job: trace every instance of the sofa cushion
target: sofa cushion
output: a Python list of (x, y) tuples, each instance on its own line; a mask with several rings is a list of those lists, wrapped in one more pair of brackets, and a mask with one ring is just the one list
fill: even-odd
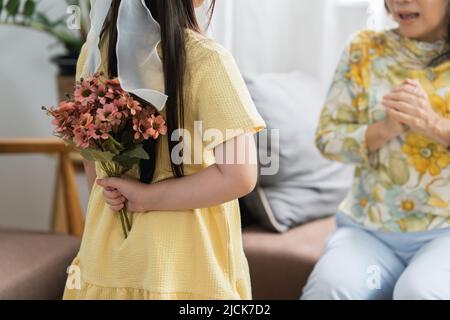
[(325, 247), (326, 241), (335, 228), (334, 218), (327, 218), (302, 225), (282, 234), (276, 233), (270, 233), (260, 227), (251, 226), (245, 229), (243, 233), (244, 248), (249, 264), (252, 283), (253, 298), (257, 300), (292, 300), (299, 299), (303, 288), (314, 266), (319, 259)]
[[(268, 129), (258, 134), (259, 159), (261, 160), (261, 172), (259, 182), (260, 190), (242, 200), (250, 212), (256, 217), (260, 224), (274, 231), (283, 232), (295, 226), (312, 220), (329, 216), (336, 213), (338, 206), (350, 189), (352, 181), (353, 167), (326, 160), (315, 147), (315, 133), (326, 93), (316, 79), (300, 72), (282, 74), (269, 74), (247, 77), (246, 82), (258, 110), (266, 122)], [(276, 161), (265, 164), (268, 152), (273, 157), (279, 154), (278, 172), (272, 171), (267, 167), (277, 169)], [(266, 199), (261, 203), (255, 208), (255, 200)], [(275, 129), (279, 129), (279, 139), (276, 139), (276, 133)]]
[(64, 288), (67, 275), (66, 270), (77, 253), (80, 243), (78, 239), (68, 236), (35, 232), (18, 231), (8, 230), (0, 230), (0, 299), (10, 299), (19, 300), (36, 299), (40, 300), (55, 299), (61, 298)]

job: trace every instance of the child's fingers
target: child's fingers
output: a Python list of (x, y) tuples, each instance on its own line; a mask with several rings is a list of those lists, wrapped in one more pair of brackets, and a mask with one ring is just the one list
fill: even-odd
[(120, 204), (122, 205), (112, 206), (110, 206), (111, 210), (115, 212), (119, 212), (123, 207), (124, 209), (124, 204)]
[(118, 191), (117, 190), (111, 191), (105, 189), (104, 188), (103, 193), (105, 197), (105, 198), (112, 199), (116, 199), (122, 197), (122, 194)]
[(125, 198), (123, 197), (119, 197), (121, 198), (114, 199), (110, 199), (106, 198), (105, 201), (108, 205), (113, 206), (119, 205), (124, 203), (125, 202)]

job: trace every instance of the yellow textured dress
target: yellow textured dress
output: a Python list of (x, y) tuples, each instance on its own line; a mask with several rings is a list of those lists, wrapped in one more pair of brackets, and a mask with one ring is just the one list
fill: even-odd
[[(118, 214), (113, 212), (104, 201), (101, 187), (94, 183), (88, 204), (85, 229), (80, 250), (71, 267), (79, 277), (73, 286), (66, 286), (64, 299), (251, 299), (251, 291), (248, 264), (243, 250), (239, 204), (237, 200), (213, 207), (186, 211), (168, 211), (146, 212), (133, 214), (133, 226), (128, 238), (124, 240)], [(225, 133), (227, 129), (242, 129), (246, 132), (257, 132), (265, 127), (265, 123), (257, 112), (232, 56), (219, 45), (192, 31), (188, 31), (187, 56), (185, 127), (192, 135), (191, 144), (194, 140), (194, 121), (202, 121), (202, 131), (213, 128)], [(166, 137), (158, 141), (157, 162), (154, 183), (173, 177)], [(234, 136), (228, 136), (221, 141), (205, 142), (202, 164), (185, 164), (185, 174), (192, 174), (214, 164), (213, 148)], [(82, 49), (77, 66), (77, 80), (86, 58), (86, 44)], [(102, 41), (101, 49), (103, 58), (102, 71), (106, 71), (107, 46)], [(139, 178), (139, 169), (137, 165), (129, 174)], [(96, 166), (97, 176), (105, 176), (97, 162)]]

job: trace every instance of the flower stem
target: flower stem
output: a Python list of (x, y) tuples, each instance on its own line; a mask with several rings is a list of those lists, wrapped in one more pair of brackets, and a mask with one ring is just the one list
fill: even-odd
[(121, 215), (123, 215), (127, 230), (128, 230), (128, 233), (131, 229), (131, 224), (129, 220), (127, 212), (125, 208), (122, 208), (120, 211)]
[(128, 235), (127, 230), (125, 225), (124, 216), (122, 212), (119, 214), (120, 216), (122, 228), (124, 234), (124, 238), (127, 239)]
[[(101, 162), (102, 169), (104, 170), (108, 177), (120, 177), (122, 173), (121, 170), (120, 166), (115, 164), (114, 162), (110, 163), (106, 162)], [(128, 234), (131, 230), (131, 224), (127, 213), (126, 208), (122, 208), (119, 212), (121, 223), (122, 228), (125, 238), (125, 240), (128, 236)]]

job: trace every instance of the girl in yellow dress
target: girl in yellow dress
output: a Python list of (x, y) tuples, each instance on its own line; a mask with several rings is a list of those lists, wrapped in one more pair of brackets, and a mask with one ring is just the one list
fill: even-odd
[[(69, 270), (69, 277), (64, 295), (64, 299), (251, 299), (249, 271), (242, 244), (240, 213), (237, 199), (254, 189), (257, 175), (256, 155), (253, 134), (266, 126), (257, 112), (233, 58), (225, 49), (202, 35), (195, 14), (195, 8), (203, 5), (203, 0), (148, 0), (144, 3), (160, 26), (161, 40), (157, 48), (163, 64), (165, 90), (168, 100), (162, 114), (167, 121), (168, 134), (159, 139), (150, 154), (156, 156), (134, 168), (122, 178), (107, 178), (98, 163), (85, 163), (91, 193), (88, 205), (85, 229), (80, 250)], [(114, 0), (103, 29), (100, 46), (102, 61), (100, 69), (111, 78), (117, 77), (117, 58), (115, 53), (117, 34), (117, 13), (120, 1)], [(117, 211), (125, 206), (132, 216), (133, 224), (128, 237), (124, 239)], [(177, 161), (179, 143), (171, 139), (178, 129), (184, 129), (183, 142), (183, 163)], [(77, 80), (86, 61), (87, 44), (84, 44), (77, 66)]]

